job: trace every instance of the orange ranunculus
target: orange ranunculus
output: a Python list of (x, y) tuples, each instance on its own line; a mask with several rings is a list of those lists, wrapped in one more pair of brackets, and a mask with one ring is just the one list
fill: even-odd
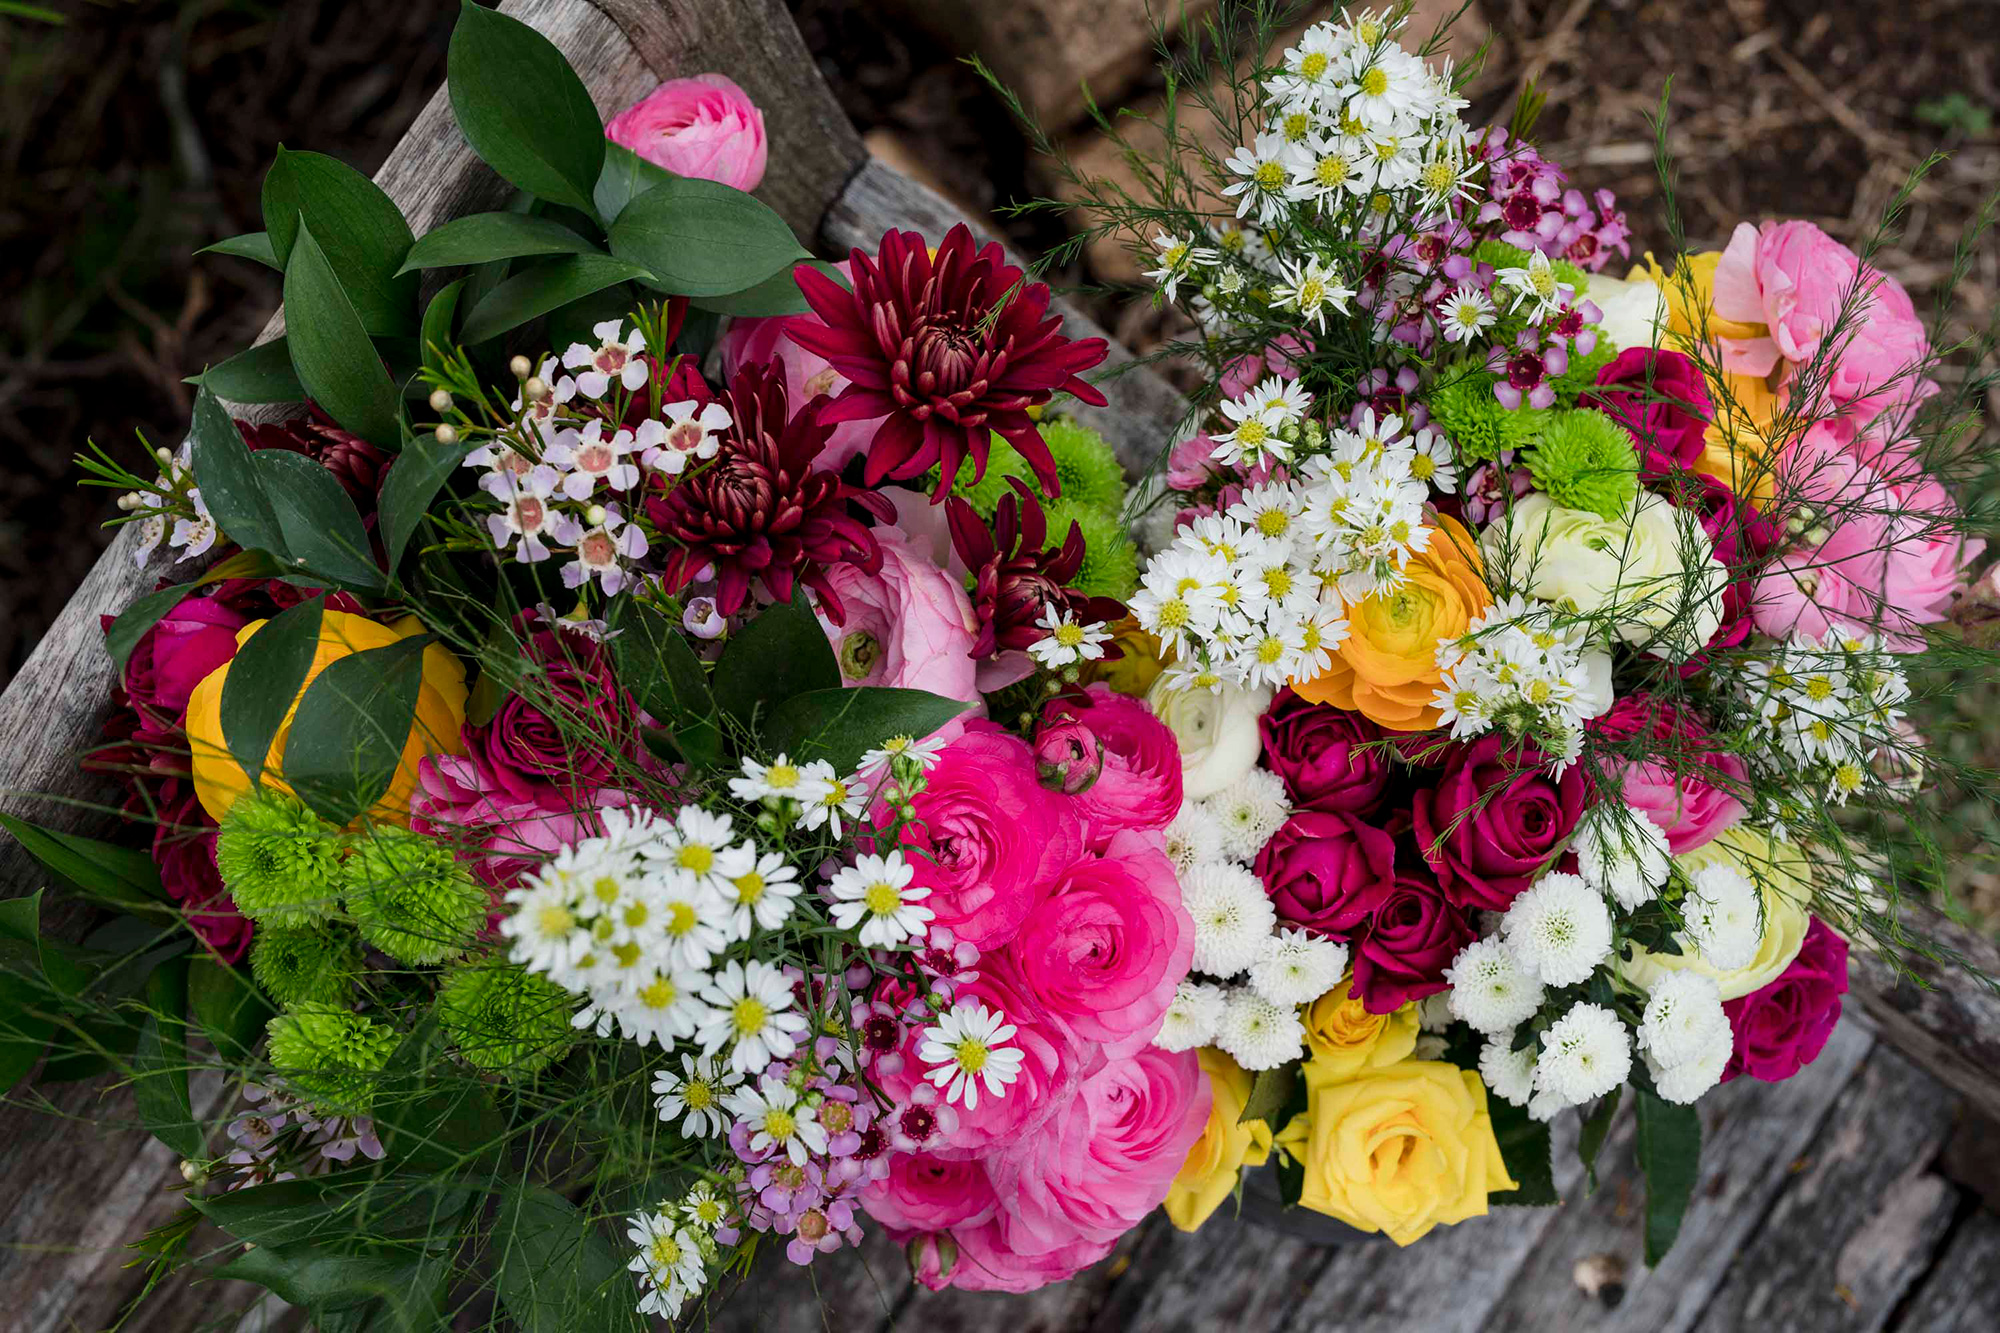
[[(423, 651), (423, 676), (415, 717), (390, 786), (367, 815), (376, 822), (406, 823), (408, 803), (417, 780), (417, 765), (429, 753), (459, 753), (467, 694), (463, 665), (445, 648), (433, 642)], [(204, 810), (219, 822), (237, 799), (251, 792), (251, 781), (228, 750), (221, 728), (221, 698), (231, 663), (224, 663), (198, 682), (189, 699), (186, 728), (189, 739), (195, 790)], [(295, 697), (275, 735), (265, 761), (265, 784), (291, 794), (292, 789), (284, 778), (284, 754), (292, 722), (305, 690), (332, 662), (361, 651), (387, 646), (424, 630), (414, 616), (389, 626), (349, 613), (327, 610), (322, 615), (318, 644), (299, 696)], [(261, 620), (246, 625), (236, 633), (239, 648), (269, 622)]]
[(1425, 551), (1409, 561), (1403, 586), (1346, 606), (1350, 634), (1335, 652), (1330, 668), (1315, 679), (1293, 687), (1302, 698), (1358, 712), (1391, 731), (1424, 731), (1438, 725), (1440, 714), (1430, 701), (1441, 682), (1435, 654), (1439, 643), (1465, 634), (1472, 620), (1492, 603), (1476, 541), (1460, 522), (1442, 515)]

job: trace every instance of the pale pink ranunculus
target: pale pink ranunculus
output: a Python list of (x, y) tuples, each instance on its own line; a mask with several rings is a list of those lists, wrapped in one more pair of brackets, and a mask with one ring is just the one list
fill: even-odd
[(1151, 1041), (1192, 961), (1194, 926), (1183, 904), (1178, 882), (1158, 833), (1121, 831), (1113, 835), (1101, 856), (1086, 857), (1067, 868), (1032, 912), (1008, 950), (1016, 958), (1024, 982), (1041, 1006), (1083, 1041), (1102, 1043), (1113, 1060)]
[(1955, 595), (1964, 588), (1969, 568), (1985, 550), (1984, 540), (1965, 537), (1961, 512), (1954, 498), (1933, 478), (1925, 477), (1911, 483), (1890, 487), (1891, 505), (1899, 514), (1890, 520), (1883, 578), (1884, 603), (1890, 611), (1890, 628), (1901, 637), (1914, 637), (1917, 627), (1944, 618)]
[(768, 152), (762, 112), (733, 80), (715, 72), (666, 81), (643, 99), (615, 115), (606, 126), (607, 138), (676, 175), (714, 181), (744, 191), (754, 190), (764, 176)]
[(1845, 410), (1849, 421), (1873, 435), (1898, 434), (1908, 427), (1910, 414), (1923, 400), (1940, 391), (1939, 386), (1925, 376), (1930, 356), (1928, 334), (1905, 289), (1893, 278), (1866, 268), (1873, 282), (1868, 308), (1850, 321), (1851, 335), (1841, 345), (1827, 384), (1828, 396)]
[(1162, 829), (1179, 812), (1183, 793), (1180, 753), (1174, 733), (1141, 701), (1115, 692), (1101, 682), (1089, 685), (1082, 700), (1066, 697), (1051, 701), (1044, 717), (1068, 713), (1098, 736), (1104, 752), (1104, 765), (1097, 782), (1071, 799), (1087, 821), (1091, 843), (1101, 847), (1120, 829)]
[(1124, 1059), (1106, 1061), (1036, 1131), (1007, 1142), (987, 1164), (1000, 1200), (1001, 1233), (1010, 1251), (1025, 1255), (1059, 1253), (1075, 1245), (1113, 1243), (1166, 1198), (1170, 1184), (1206, 1125), (1211, 1090), (1193, 1051), (1172, 1053), (1147, 1045)]
[[(1027, 744), (989, 721), (973, 720), (941, 751), (922, 791), (912, 800), (917, 818), (899, 834), (914, 870), (913, 883), (931, 891), (924, 904), (935, 913), (935, 923), (982, 951), (996, 949), (1013, 938), (1058, 874), (1085, 852), (1084, 818), (1075, 798), (1048, 791), (1040, 784), (1033, 756)], [(887, 823), (886, 809), (877, 811), (878, 823)]]
[(1862, 265), (1854, 253), (1808, 221), (1767, 222), (1760, 228), (1740, 222), (1716, 266), (1713, 291), (1714, 313), (1723, 320), (1767, 325), (1769, 336), (1748, 340), (1724, 339), (1724, 366), (1733, 373), (1767, 376), (1780, 358), (1796, 363), (1812, 360), (1846, 303), (1859, 299), (1856, 288)]
[(859, 1197), (869, 1216), (888, 1228), (918, 1232), (977, 1227), (994, 1215), (1000, 1204), (981, 1161), (918, 1152), (893, 1154), (884, 1175), (866, 1186)]
[(914, 1279), (930, 1290), (994, 1291), (1021, 1294), (1067, 1279), (1109, 1254), (1114, 1242), (1079, 1242), (1055, 1251), (1023, 1256), (1008, 1246), (997, 1218), (976, 1226), (962, 1227), (954, 1232), (905, 1232), (891, 1227), (890, 1236), (909, 1251)]
[(826, 577), (846, 613), (844, 623), (834, 626), (822, 613), (820, 622), (833, 647), (845, 685), (916, 689), (976, 704), (982, 699), (976, 685), (977, 665), (971, 654), (979, 623), (964, 588), (913, 546), (907, 536), (894, 526), (874, 529), (883, 559), (874, 574), (848, 564), (830, 566)]
[[(826, 359), (799, 346), (785, 334), (788, 322), (816, 317), (805, 315), (739, 318), (731, 320), (720, 346), (722, 379), (732, 383), (738, 370), (747, 365), (773, 363), (783, 371), (788, 402), (794, 412), (819, 395), (838, 396), (850, 383)], [(816, 463), (819, 467), (838, 471), (855, 455), (864, 453), (873, 439), (880, 419), (865, 421), (847, 421), (836, 424)], [(833, 266), (851, 283), (851, 262), (843, 261)]]

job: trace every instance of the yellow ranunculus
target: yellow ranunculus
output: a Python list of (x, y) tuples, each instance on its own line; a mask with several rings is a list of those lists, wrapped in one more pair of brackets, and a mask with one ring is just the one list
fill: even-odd
[(1670, 275), (1648, 252), (1643, 266), (1635, 266), (1627, 278), (1649, 277), (1660, 287), (1667, 307), (1666, 344), (1684, 348), (1699, 340), (1729, 339), (1747, 341), (1770, 336), (1767, 325), (1721, 319), (1713, 310), (1714, 277), (1723, 252), (1707, 251), (1687, 256)]
[[(414, 721), (397, 770), (386, 792), (368, 814), (375, 822), (406, 822), (409, 800), (417, 780), (417, 765), (426, 754), (459, 753), (467, 693), (463, 665), (447, 650), (434, 642), (423, 651), (423, 678)], [(231, 664), (225, 663), (198, 682), (189, 699), (187, 718), (194, 784), (202, 807), (219, 822), (236, 800), (251, 790), (250, 780), (228, 750), (221, 728), (221, 698)], [(407, 617), (390, 627), (357, 615), (328, 610), (322, 616), (318, 644), (299, 696), (295, 697), (273, 739), (265, 764), (265, 784), (288, 794), (293, 790), (284, 779), (283, 759), (290, 728), (303, 692), (332, 662), (361, 651), (387, 646), (424, 630), (415, 617)], [(237, 634), (239, 649), (268, 622), (260, 620), (244, 626)]]
[(1202, 1136), (1194, 1145), (1171, 1186), (1163, 1205), (1172, 1224), (1184, 1231), (1195, 1231), (1234, 1192), (1243, 1166), (1262, 1166), (1268, 1159), (1272, 1138), (1270, 1127), (1262, 1120), (1239, 1123), (1254, 1081), (1230, 1056), (1211, 1047), (1198, 1052), (1202, 1072), (1209, 1078), (1212, 1096), (1208, 1119)]
[(1329, 1081), (1353, 1077), (1361, 1072), (1393, 1065), (1411, 1056), (1420, 1030), (1418, 1005), (1409, 1003), (1387, 1014), (1370, 1014), (1359, 998), (1351, 995), (1352, 975), (1314, 1002), (1307, 1010), (1304, 1018), (1310, 1065)]
[(1307, 1065), (1308, 1108), (1281, 1131), (1275, 1145), (1303, 1164), (1304, 1182), (1300, 1203), (1358, 1229), (1383, 1232), (1400, 1245), (1410, 1244), (1438, 1226), (1486, 1214), (1489, 1193), (1519, 1188), (1506, 1169), (1490, 1120), (1486, 1090), (1477, 1073), (1442, 1062), (1409, 1060), (1350, 1079), (1329, 1080)]
[[(1781, 401), (1771, 384), (1754, 376), (1732, 373), (1710, 374), (1707, 386), (1715, 408), (1702, 457), (1694, 465), (1695, 470), (1716, 478), (1743, 497), (1767, 503), (1775, 492), (1771, 460), (1773, 426)], [(1667, 312), (1662, 345), (1690, 353), (1698, 341), (1707, 341), (1711, 350), (1701, 361), (1711, 368), (1720, 366), (1719, 340), (1748, 341), (1769, 337), (1767, 325), (1722, 319), (1713, 311), (1713, 282), (1721, 251), (1708, 251), (1689, 256), (1671, 277), (1648, 253), (1645, 265), (1632, 269), (1631, 278), (1648, 277), (1660, 286)]]
[(1674, 858), (1676, 866), (1691, 873), (1713, 864), (1732, 864), (1758, 886), (1763, 902), (1764, 936), (1754, 959), (1743, 967), (1725, 972), (1690, 954), (1657, 954), (1635, 949), (1633, 958), (1621, 967), (1625, 977), (1648, 989), (1668, 970), (1692, 970), (1716, 979), (1723, 1000), (1740, 998), (1766, 986), (1784, 972), (1799, 952), (1810, 921), (1808, 906), (1812, 892), (1810, 866), (1804, 853), (1797, 847), (1740, 822), (1725, 830), (1710, 842)]

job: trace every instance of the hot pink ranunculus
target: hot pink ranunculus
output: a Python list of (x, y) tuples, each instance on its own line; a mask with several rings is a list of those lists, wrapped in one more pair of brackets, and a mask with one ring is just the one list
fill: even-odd
[(983, 951), (998, 948), (1012, 938), (1058, 874), (1084, 853), (1084, 823), (1077, 799), (1049, 791), (1040, 784), (1029, 746), (990, 722), (975, 720), (941, 752), (913, 804), (918, 818), (900, 833), (918, 885), (932, 890), (925, 904), (935, 913), (935, 923)]
[(893, 526), (874, 529), (883, 556), (880, 569), (872, 574), (855, 565), (831, 565), (826, 574), (845, 611), (845, 622), (835, 626), (822, 615), (821, 623), (834, 649), (845, 685), (915, 689), (976, 704), (981, 698), (975, 684), (977, 666), (971, 654), (978, 623), (963, 587), (913, 547), (905, 534)]
[(1050, 702), (1044, 719), (1067, 714), (1091, 730), (1102, 744), (1105, 762), (1097, 781), (1071, 800), (1085, 819), (1092, 845), (1101, 846), (1120, 829), (1163, 829), (1179, 811), (1182, 801), (1182, 770), (1178, 744), (1172, 731), (1141, 701), (1115, 692), (1102, 682), (1089, 685), (1082, 700), (1064, 696)]
[(1641, 736), (1646, 751), (1664, 756), (1653, 760), (1606, 755), (1604, 762), (1608, 794), (1645, 813), (1666, 834), (1670, 851), (1677, 856), (1705, 845), (1741, 818), (1746, 810), (1738, 794), (1746, 788), (1749, 773), (1743, 759), (1712, 746), (1707, 725), (1692, 710), (1641, 691), (1619, 698), (1607, 712), (1587, 724), (1592, 733), (1611, 742)]
[[(838, 396), (849, 383), (825, 358), (807, 350), (785, 335), (790, 320), (813, 318), (809, 315), (733, 318), (721, 342), (721, 366), (724, 383), (733, 382), (736, 372), (746, 364), (775, 363), (783, 372), (788, 402), (794, 411), (818, 395)], [(817, 461), (820, 466), (838, 472), (850, 458), (866, 450), (879, 425), (880, 418), (866, 421), (846, 421), (836, 424)], [(849, 260), (833, 265), (851, 282)]]
[(1778, 978), (1756, 992), (1725, 1003), (1736, 1047), (1723, 1076), (1725, 1082), (1744, 1073), (1769, 1083), (1787, 1080), (1818, 1057), (1839, 1019), (1848, 981), (1848, 943), (1816, 917), (1812, 919), (1797, 956)]
[(1206, 1124), (1211, 1090), (1193, 1051), (1171, 1053), (1147, 1045), (1126, 1058), (1105, 1062), (1036, 1132), (1007, 1143), (987, 1165), (1002, 1201), (999, 1216), (1003, 1238), (1014, 1253), (1027, 1255), (1061, 1253), (1079, 1244), (1113, 1243), (1163, 1201), (1171, 1183)]
[(918, 1232), (977, 1227), (996, 1213), (999, 1201), (981, 1161), (918, 1152), (892, 1155), (886, 1174), (863, 1189), (860, 1199), (868, 1215), (888, 1228)]
[(1079, 1242), (1053, 1251), (1032, 1255), (1019, 1254), (1008, 1245), (997, 1217), (977, 1226), (962, 1227), (954, 1232), (906, 1232), (891, 1227), (890, 1236), (909, 1251), (914, 1279), (933, 1292), (946, 1289), (1026, 1293), (1070, 1277), (1109, 1253), (1114, 1242)]
[(1103, 1043), (1112, 1059), (1150, 1041), (1191, 963), (1194, 939), (1193, 923), (1182, 903), (1178, 882), (1157, 834), (1123, 831), (1113, 835), (1102, 856), (1088, 856), (1070, 865), (1030, 914), (1008, 951), (1016, 958), (1023, 982), (1041, 1006), (1082, 1041)]
[(609, 139), (676, 175), (709, 180), (747, 191), (755, 189), (763, 177), (768, 157), (762, 112), (734, 81), (718, 73), (706, 73), (687, 78), (668, 80), (638, 102), (613, 117), (604, 130)]

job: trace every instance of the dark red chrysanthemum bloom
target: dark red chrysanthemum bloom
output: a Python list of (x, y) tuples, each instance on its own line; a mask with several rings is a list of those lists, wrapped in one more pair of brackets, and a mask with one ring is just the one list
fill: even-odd
[(1116, 599), (1088, 597), (1068, 585), (1080, 569), (1086, 550), (1080, 527), (1073, 521), (1060, 548), (1048, 550), (1046, 518), (1035, 496), (1018, 479), (1009, 479), (1016, 493), (1002, 498), (990, 530), (966, 501), (956, 496), (947, 498), (947, 516), (954, 546), (975, 580), (970, 596), (982, 628), (972, 656), (982, 658), (1002, 649), (1025, 649), (1048, 633), (1038, 624), (1046, 610), (1069, 611), (1080, 621), (1116, 621), (1126, 610)]
[(1047, 403), (1059, 389), (1099, 407), (1107, 400), (1077, 376), (1105, 359), (1107, 343), (1099, 338), (1077, 340), (1062, 336), (1062, 318), (1048, 313), (1050, 294), (1046, 284), (1024, 282), (1023, 271), (1007, 262), (997, 242), (979, 249), (962, 223), (949, 232), (933, 258), (919, 233), (889, 231), (875, 257), (851, 251), (852, 292), (808, 266), (794, 274), (816, 317), (794, 317), (785, 330), (793, 342), (824, 358), (850, 381), (824, 417), (829, 424), (884, 418), (868, 450), (866, 484), (917, 477), (934, 465), (942, 468), (934, 502), (947, 492), (964, 460), (972, 459), (975, 479), (984, 473), (993, 431), (1008, 440), (1028, 462), (1046, 495), (1058, 493), (1052, 458), (1027, 409)]
[(254, 424), (239, 418), (235, 423), (248, 448), (255, 450), (276, 448), (302, 454), (322, 464), (336, 479), (365, 516), (374, 513), (377, 501), (377, 488), (392, 457), (365, 440), (337, 427), (314, 405), (309, 416), (271, 423)]
[(734, 421), (713, 461), (679, 478), (646, 500), (646, 515), (672, 547), (660, 575), (668, 592), (678, 591), (711, 565), (718, 585), (716, 601), (722, 615), (733, 615), (747, 602), (753, 577), (775, 601), (790, 599), (796, 580), (817, 591), (830, 618), (844, 621), (844, 608), (824, 575), (829, 564), (851, 563), (871, 572), (880, 569), (881, 550), (870, 528), (847, 512), (850, 499), (887, 521), (894, 510), (881, 496), (844, 485), (837, 474), (814, 466), (832, 431), (822, 417), (828, 400), (820, 395), (791, 415), (782, 373), (761, 364), (742, 368), (721, 400)]

